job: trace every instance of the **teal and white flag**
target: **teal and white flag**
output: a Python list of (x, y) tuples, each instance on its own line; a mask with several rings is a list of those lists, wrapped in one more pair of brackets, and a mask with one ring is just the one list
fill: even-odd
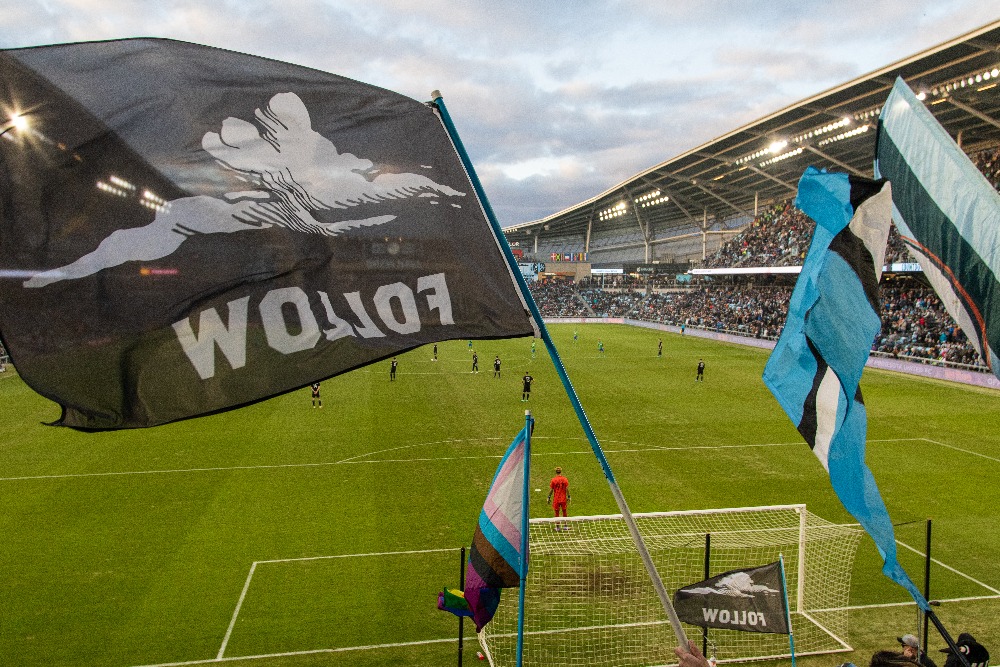
[(1000, 378), (1000, 365), (994, 361), (1000, 341), (1000, 194), (996, 191), (902, 80), (898, 79), (880, 114), (876, 154), (876, 173), (892, 182), (893, 218), (909, 250), (915, 257), (949, 313), (961, 327), (993, 372)]

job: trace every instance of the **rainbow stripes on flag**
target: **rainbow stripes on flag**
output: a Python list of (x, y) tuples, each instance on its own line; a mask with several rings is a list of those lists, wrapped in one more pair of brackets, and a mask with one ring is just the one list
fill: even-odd
[(458, 616), (465, 616), (470, 617), (473, 615), (463, 591), (453, 590), (446, 587), (438, 596), (438, 609), (449, 612)]
[(500, 602), (500, 589), (519, 587), (521, 578), (527, 574), (527, 554), (521, 552), (522, 522), (524, 514), (524, 492), (527, 442), (529, 434), (527, 426), (518, 433), (499, 464), (479, 518), (468, 560), (464, 595), (458, 600), (458, 592), (447, 589), (439, 594), (438, 608), (463, 616), (472, 616), (478, 633), (492, 618)]

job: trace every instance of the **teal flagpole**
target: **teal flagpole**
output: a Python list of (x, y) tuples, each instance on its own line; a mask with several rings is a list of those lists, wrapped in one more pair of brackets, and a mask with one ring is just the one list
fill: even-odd
[(787, 588), (783, 555), (779, 554), (779, 568), (781, 573), (786, 621), (789, 632), (789, 636), (791, 659), (792, 667), (796, 664), (794, 643)]
[(550, 357), (594, 453), (602, 468), (616, 502), (675, 634), (679, 645), (683, 650), (688, 651), (688, 642), (682, 626), (628, 506), (580, 402), (547, 329), (538, 308), (518, 267), (517, 262), (505, 238), (468, 155), (455, 128), (439, 91), (432, 91), (432, 105), (437, 111), (463, 164), (498, 243), (507, 261), (509, 269), (535, 322)]
[(517, 667), (521, 667), (523, 659), (523, 642), (525, 615), (525, 599), (526, 579), (529, 561), (528, 547), (529, 513), (530, 450), (531, 434), (534, 421), (529, 410), (525, 410), (525, 444), (523, 472), (521, 536), (520, 549), (521, 557), (517, 646), (516, 663)]

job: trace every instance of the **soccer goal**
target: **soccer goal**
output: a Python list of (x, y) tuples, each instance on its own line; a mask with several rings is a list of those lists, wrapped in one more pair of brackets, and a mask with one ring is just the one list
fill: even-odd
[[(530, 566), (526, 591), (524, 665), (629, 667), (676, 664), (673, 648), (677, 642), (621, 515), (560, 518), (570, 530), (557, 530), (555, 519), (531, 519), (529, 531)], [(853, 650), (847, 642), (847, 609), (852, 566), (862, 531), (857, 525), (836, 525), (806, 511), (805, 505), (778, 506), (638, 514), (634, 516), (668, 592), (705, 579), (706, 544), (711, 577), (732, 569), (763, 565), (784, 558), (796, 656)], [(719, 662), (789, 657), (788, 636), (709, 629), (706, 637)], [(493, 667), (515, 665), (518, 596), (515, 591), (507, 591), (492, 622), (478, 636)], [(684, 624), (688, 637), (702, 645), (703, 628)]]

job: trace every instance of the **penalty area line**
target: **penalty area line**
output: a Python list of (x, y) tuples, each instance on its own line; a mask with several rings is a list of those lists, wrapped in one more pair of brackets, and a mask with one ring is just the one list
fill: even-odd
[(920, 438), (921, 440), (943, 447), (974, 456), (986, 459), (991, 461), (1000, 463), (1000, 458), (993, 457), (973, 451), (926, 438)]
[[(259, 565), (270, 563), (287, 563), (307, 561), (326, 560), (344, 558), (353, 558), (398, 555), (409, 555), (448, 552), (455, 551), (455, 548), (435, 548), (437, 549), (409, 550), (390, 552), (377, 552), (346, 554), (324, 556), (304, 557), (256, 561), (252, 563), (217, 655), (215, 661), (223, 661), (225, 652), (233, 632), (239, 614), (249, 591), (253, 577)], [(181, 663), (185, 664), (198, 664), (196, 663)]]
[(347, 652), (412, 647), (417, 646), (458, 642), (458, 637), (446, 638), (367, 645), (274, 653), (243, 656), (237, 656), (207, 659), (142, 665), (137, 667), (180, 667), (190, 665), (196, 665), (268, 659), (309, 655), (343, 653)]

